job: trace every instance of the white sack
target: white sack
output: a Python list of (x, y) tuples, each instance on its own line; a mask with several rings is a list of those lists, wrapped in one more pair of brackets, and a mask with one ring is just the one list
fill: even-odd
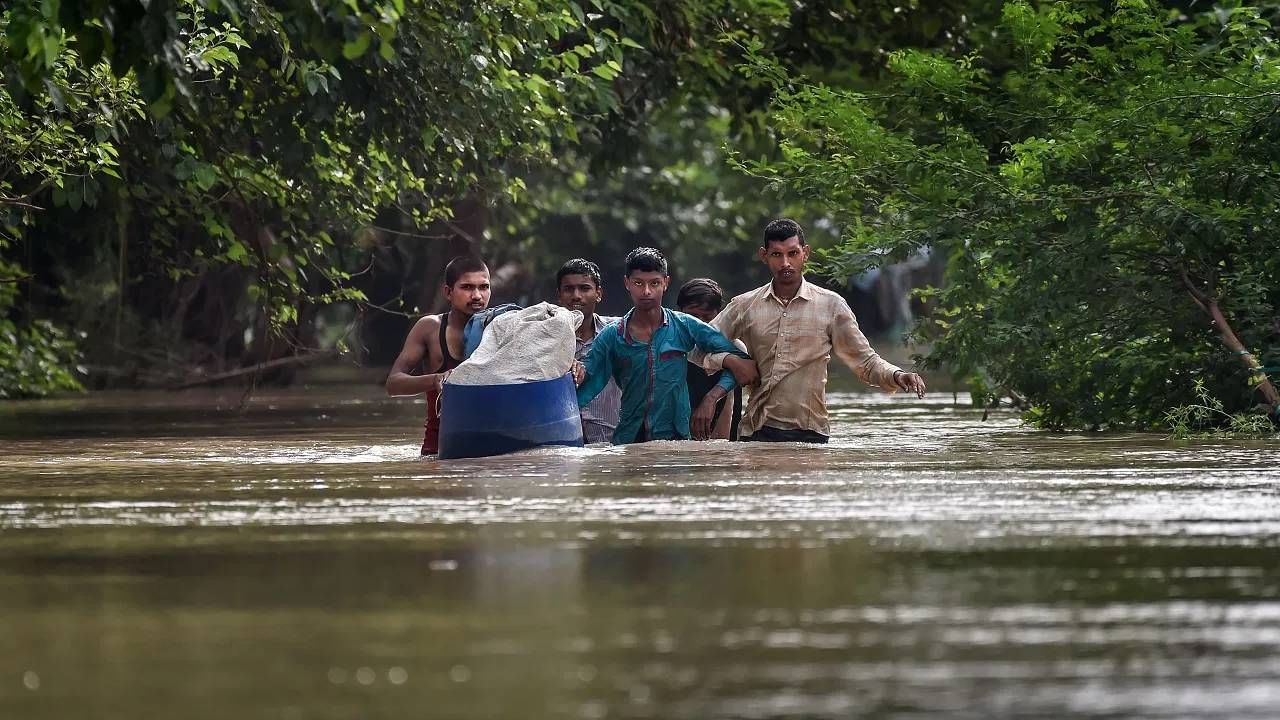
[(582, 320), (582, 313), (543, 302), (521, 310), (514, 310), (499, 315), (489, 323), (475, 352), (448, 375), (446, 383), (462, 385), (489, 385), (539, 381), (558, 378), (570, 372), (575, 359), (576, 331)]

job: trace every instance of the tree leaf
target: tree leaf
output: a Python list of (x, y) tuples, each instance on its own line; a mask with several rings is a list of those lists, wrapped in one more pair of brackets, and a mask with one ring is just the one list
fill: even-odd
[(361, 31), (354, 40), (344, 43), (342, 50), (343, 57), (349, 60), (353, 60), (363, 55), (367, 50), (371, 42), (371, 34), (367, 31)]

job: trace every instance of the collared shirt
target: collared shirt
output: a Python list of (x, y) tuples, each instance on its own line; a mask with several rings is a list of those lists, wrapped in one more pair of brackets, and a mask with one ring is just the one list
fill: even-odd
[[(598, 332), (585, 362), (586, 377), (578, 392), (579, 407), (588, 405), (612, 378), (622, 390), (620, 418), (612, 439), (614, 445), (634, 442), (643, 428), (647, 439), (689, 439), (691, 411), (686, 372), (688, 353), (696, 348), (705, 353), (731, 353), (743, 357), (748, 356), (711, 326), (691, 316), (663, 308), (663, 324), (655, 328), (649, 341), (641, 342), (631, 336), (630, 323), (634, 310), (628, 312), (618, 323), (610, 325)], [(731, 374), (725, 373), (718, 384), (729, 393), (735, 384)]]
[[(612, 377), (597, 397), (581, 410), (585, 444), (610, 442), (619, 419), (622, 392)], [(594, 340), (584, 340), (575, 336), (576, 343), (575, 358), (580, 361), (585, 360), (592, 346)], [(594, 328), (596, 337), (606, 327), (617, 322), (619, 317), (594, 315)]]
[[(893, 375), (900, 368), (879, 357), (860, 330), (848, 303), (840, 295), (803, 281), (795, 297), (786, 302), (776, 296), (771, 283), (735, 297), (715, 319), (712, 324), (728, 337), (743, 341), (760, 370), (760, 384), (752, 388), (739, 432), (744, 438), (765, 425), (784, 430), (809, 430), (830, 436), (830, 428), (825, 399), (828, 363), (833, 350), (863, 382), (891, 391), (899, 390)], [(724, 356), (708, 356), (704, 364), (709, 369), (718, 369)]]

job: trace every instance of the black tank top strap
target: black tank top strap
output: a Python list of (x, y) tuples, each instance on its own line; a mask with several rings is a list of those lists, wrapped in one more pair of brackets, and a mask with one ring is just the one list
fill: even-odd
[(440, 316), (440, 322), (439, 341), (442, 357), (442, 363), (440, 368), (434, 372), (442, 372), (456, 368), (462, 361), (452, 356), (447, 341), (446, 335), (450, 313), (447, 311)]

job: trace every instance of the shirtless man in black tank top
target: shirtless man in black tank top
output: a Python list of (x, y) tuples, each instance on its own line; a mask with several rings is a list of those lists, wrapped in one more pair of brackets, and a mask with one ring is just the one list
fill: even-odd
[(425, 393), (427, 397), (427, 416), (424, 435), (423, 454), (434, 454), (438, 449), (438, 419), (435, 415), (436, 399), (440, 391), (445, 373), (461, 363), (464, 346), (464, 329), (471, 317), (488, 306), (491, 289), (488, 269), (478, 257), (457, 257), (446, 266), (443, 294), (451, 309), (444, 314), (426, 316), (418, 320), (408, 334), (403, 348), (392, 367), (384, 386), (390, 396), (411, 396)]

